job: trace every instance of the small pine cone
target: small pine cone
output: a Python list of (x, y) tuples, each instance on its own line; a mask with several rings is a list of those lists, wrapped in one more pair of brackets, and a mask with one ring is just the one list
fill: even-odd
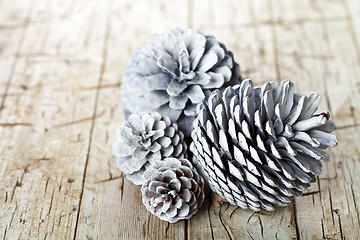
[(240, 69), (238, 65), (234, 62), (232, 53), (228, 51), (223, 44), (218, 42), (213, 36), (207, 36), (195, 30), (188, 30), (174, 29), (164, 34), (152, 36), (142, 47), (137, 50), (124, 72), (122, 87), (122, 101), (126, 118), (132, 113), (141, 112), (150, 112), (157, 111), (163, 116), (169, 116), (172, 121), (178, 123), (179, 129), (184, 132), (185, 136), (190, 136), (192, 128), (192, 123), (196, 114), (196, 105), (204, 100), (210, 95), (211, 91), (221, 87), (233, 85), (238, 82)]
[(113, 145), (113, 153), (116, 157), (118, 168), (126, 174), (127, 178), (137, 185), (141, 185), (145, 182), (144, 175), (145, 170), (149, 168), (152, 163), (159, 161), (167, 157), (174, 157), (179, 158), (186, 157), (185, 155), (187, 147), (183, 140), (184, 136), (182, 132), (178, 131), (177, 124), (172, 122), (167, 116), (161, 117), (159, 113), (155, 112), (150, 114), (145, 113), (141, 114), (132, 114), (125, 123), (124, 123), (116, 130), (117, 139)]
[(276, 206), (285, 206), (295, 197), (301, 195), (302, 191), (309, 187), (309, 182), (316, 182), (315, 176), (321, 174), (322, 161), (326, 162), (331, 159), (322, 149), (337, 145), (337, 138), (329, 133), (333, 132), (334, 126), (327, 111), (314, 115), (320, 102), (320, 96), (316, 93), (311, 93), (307, 96), (303, 96), (295, 92), (293, 83), (286, 80), (279, 85), (275, 82), (264, 84), (261, 88), (253, 86), (252, 80), (244, 80), (241, 85), (226, 88), (223, 92), (217, 91), (213, 92), (208, 101), (199, 106), (199, 113), (194, 122), (194, 129), (192, 133), (193, 142), (190, 147), (194, 155), (193, 161), (212, 189), (222, 197), (232, 204), (257, 211), (264, 209), (271, 211)]
[(202, 205), (205, 197), (204, 188), (204, 182), (201, 176), (198, 174), (196, 169), (192, 166), (191, 162), (185, 159), (167, 158), (164, 161), (156, 163), (153, 168), (148, 169), (145, 173), (146, 178), (148, 179), (142, 186), (141, 190), (142, 192), (143, 202), (147, 209), (149, 211), (163, 220), (173, 223), (183, 219), (188, 219), (192, 217)]

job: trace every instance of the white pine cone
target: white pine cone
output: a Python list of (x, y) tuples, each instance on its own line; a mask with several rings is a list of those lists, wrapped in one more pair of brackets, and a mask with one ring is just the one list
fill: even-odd
[(140, 48), (135, 53), (124, 73), (122, 87), (122, 101), (126, 118), (132, 113), (141, 112), (152, 112), (157, 111), (163, 116), (169, 116), (173, 122), (177, 122), (179, 129), (183, 131), (186, 136), (190, 136), (192, 123), (196, 114), (196, 105), (206, 99), (212, 91), (221, 87), (233, 85), (239, 81), (240, 67), (234, 62), (232, 53), (227, 50), (224, 45), (220, 43), (212, 36), (207, 36), (195, 30), (188, 30), (174, 29), (162, 35), (154, 35)]
[(127, 178), (137, 185), (141, 185), (145, 182), (144, 175), (145, 170), (148, 169), (150, 164), (161, 160), (167, 157), (174, 157), (179, 158), (186, 157), (185, 155), (187, 147), (183, 140), (184, 136), (182, 132), (178, 131), (177, 124), (172, 122), (167, 116), (161, 116), (156, 112), (150, 114), (146, 113), (138, 114), (133, 114), (116, 131), (117, 140), (113, 143), (113, 153), (116, 157), (118, 168), (126, 174)]
[(204, 188), (204, 182), (201, 176), (198, 174), (196, 169), (192, 166), (191, 162), (185, 159), (167, 158), (164, 161), (156, 163), (153, 168), (148, 169), (145, 173), (146, 178), (148, 179), (142, 186), (141, 190), (142, 192), (143, 202), (147, 209), (149, 211), (163, 220), (173, 223), (183, 219), (188, 219), (192, 217), (202, 205), (205, 197)]
[(331, 159), (322, 149), (337, 145), (337, 138), (330, 134), (334, 129), (334, 125), (330, 118), (329, 113), (325, 112), (314, 114), (320, 102), (320, 97), (316, 92), (305, 96), (295, 93), (294, 84), (288, 80), (281, 82), (280, 86), (275, 82), (265, 84), (261, 87), (254, 87), (251, 80), (245, 80), (239, 85), (227, 88), (222, 92), (214, 91), (207, 101), (200, 105), (199, 113), (194, 122), (194, 129), (192, 133), (193, 142), (190, 147), (194, 155), (193, 161), (212, 189), (222, 197), (232, 204), (257, 211), (262, 208), (271, 211), (276, 206), (285, 206), (295, 197), (301, 195), (302, 191), (309, 187), (309, 182), (316, 182), (315, 176), (321, 173), (322, 161), (326, 162)]

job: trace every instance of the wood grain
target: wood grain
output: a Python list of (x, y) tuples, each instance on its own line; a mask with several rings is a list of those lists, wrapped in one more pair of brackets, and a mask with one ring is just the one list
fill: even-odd
[[(0, 151), (0, 238), (7, 239), (360, 239), (360, 151), (360, 106), (360, 3), (356, 0), (311, 1), (263, 0), (236, 1), (192, 0), (174, 2), (166, 0), (105, 0), (65, 0), (39, 1), (1, 0), (0, 9)], [(174, 27), (193, 28), (214, 36), (232, 51), (244, 77), (252, 78), (256, 84), (287, 79), (294, 81), (298, 92), (305, 94), (315, 90), (323, 96), (320, 110), (330, 110), (336, 125), (335, 133), (339, 140), (338, 146), (330, 150), (332, 161), (323, 165), (323, 173), (313, 185), (290, 205), (272, 212), (243, 210), (225, 203), (218, 207), (209, 199), (192, 219), (169, 225), (147, 212), (141, 201), (140, 188), (129, 182), (118, 169), (111, 153), (111, 145), (115, 138), (115, 130), (124, 120), (120, 98), (121, 76), (134, 51), (154, 33), (160, 33)]]

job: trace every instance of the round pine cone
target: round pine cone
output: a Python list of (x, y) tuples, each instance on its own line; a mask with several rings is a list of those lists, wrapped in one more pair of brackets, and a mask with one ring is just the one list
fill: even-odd
[(196, 114), (196, 105), (206, 99), (212, 91), (220, 87), (233, 85), (238, 82), (240, 69), (238, 65), (234, 62), (232, 53), (228, 51), (223, 44), (218, 42), (213, 36), (207, 36), (195, 30), (188, 30), (174, 29), (164, 34), (152, 36), (142, 47), (137, 50), (127, 67), (123, 76), (122, 91), (122, 101), (126, 117), (135, 112), (150, 112), (157, 111), (163, 116), (169, 116), (171, 120), (178, 123), (179, 129), (183, 131), (186, 136), (190, 136), (192, 130), (191, 126)]
[(167, 158), (164, 161), (153, 164), (154, 168), (149, 168), (145, 173), (146, 178), (148, 179), (142, 186), (141, 190), (142, 192), (143, 202), (147, 209), (149, 211), (163, 220), (173, 223), (183, 219), (188, 219), (194, 215), (201, 206), (205, 198), (204, 189), (204, 182), (201, 176), (197, 173), (196, 169), (192, 166), (191, 162), (185, 159)]
[(138, 114), (132, 114), (125, 123), (122, 124), (116, 131), (117, 140), (113, 143), (113, 153), (116, 157), (118, 168), (126, 174), (127, 178), (137, 185), (142, 185), (145, 181), (143, 174), (150, 164), (161, 160), (167, 157), (173, 157), (180, 158), (185, 157), (187, 147), (183, 140), (184, 137), (182, 132), (178, 131), (177, 124), (172, 122), (169, 118), (165, 116), (161, 117), (159, 113), (155, 112), (150, 114), (146, 113)]
[(315, 176), (321, 173), (322, 161), (329, 161), (330, 157), (321, 149), (337, 145), (337, 138), (330, 134), (334, 128), (334, 124), (329, 119), (329, 113), (325, 112), (314, 114), (320, 102), (320, 96), (316, 93), (311, 93), (307, 96), (303, 96), (295, 92), (293, 83), (286, 80), (279, 85), (275, 82), (264, 84), (261, 88), (253, 86), (252, 80), (245, 80), (239, 85), (226, 88), (223, 92), (217, 91), (213, 92), (206, 103), (201, 104), (198, 116), (194, 122), (194, 129), (192, 133), (193, 142), (190, 147), (195, 156), (193, 161), (214, 191), (232, 204), (257, 211), (262, 208), (271, 211), (274, 207), (287, 205), (295, 197), (301, 195), (302, 191), (309, 187), (309, 182), (315, 182)]

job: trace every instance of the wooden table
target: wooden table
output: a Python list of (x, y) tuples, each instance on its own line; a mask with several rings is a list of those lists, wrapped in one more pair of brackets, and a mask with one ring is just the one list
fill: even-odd
[[(226, 239), (358, 239), (360, 235), (360, 125), (360, 4), (358, 0), (328, 1), (250, 0), (246, 1), (226, 0), (221, 1), (117, 0), (54, 0), (50, 1), (30, 0), (1, 0), (0, 5), (0, 184), (0, 237), (6, 239)], [(240, 64), (243, 76), (254, 80), (256, 84), (287, 79), (295, 82), (297, 91), (305, 94), (315, 90), (323, 96), (321, 110), (329, 109), (336, 124), (336, 134), (339, 140), (338, 146), (330, 150), (332, 161), (324, 165), (323, 173), (315, 184), (289, 206), (272, 212), (243, 210), (225, 203), (218, 208), (208, 200), (196, 215), (188, 221), (171, 224), (162, 221), (147, 212), (141, 201), (140, 188), (129, 182), (117, 168), (110, 147), (115, 138), (115, 130), (124, 120), (120, 98), (121, 76), (134, 51), (154, 33), (161, 33), (173, 27), (195, 28), (212, 35), (226, 44)]]

